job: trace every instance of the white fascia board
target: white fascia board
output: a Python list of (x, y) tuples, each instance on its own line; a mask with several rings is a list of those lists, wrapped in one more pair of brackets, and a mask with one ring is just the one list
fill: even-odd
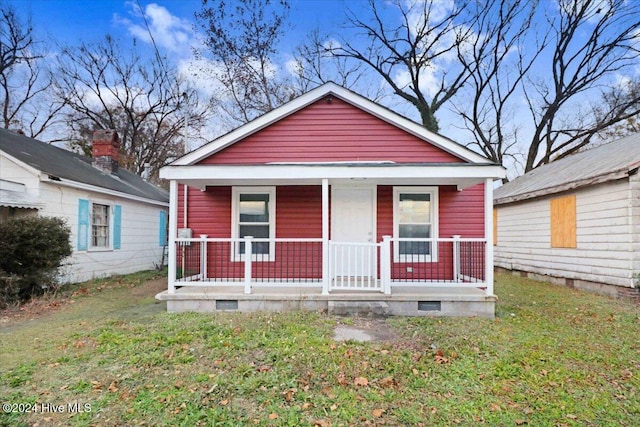
[(117, 191), (82, 183), (65, 179), (60, 181), (47, 179), (41, 179), (41, 181), (49, 184), (68, 187), (83, 190), (94, 192), (117, 197), (143, 203), (165, 207), (169, 208), (169, 203), (137, 196)]
[(220, 180), (285, 180), (308, 179), (361, 179), (410, 178), (428, 177), (433, 178), (483, 178), (500, 179), (505, 177), (505, 170), (502, 166), (494, 165), (478, 165), (460, 164), (456, 166), (445, 165), (429, 166), (410, 165), (404, 166), (315, 166), (293, 165), (230, 165), (226, 166), (214, 165), (190, 166), (167, 166), (161, 169), (160, 178), (172, 180), (209, 180), (213, 181)]
[(304, 94), (297, 98), (246, 124), (176, 160), (169, 166), (179, 166), (192, 165), (205, 158), (262, 129), (282, 119), (329, 94), (333, 95), (377, 117), (386, 122), (391, 124), (468, 162), (486, 164), (489, 160), (469, 149), (449, 139), (428, 130), (423, 126), (404, 117), (364, 97), (333, 83), (329, 82)]

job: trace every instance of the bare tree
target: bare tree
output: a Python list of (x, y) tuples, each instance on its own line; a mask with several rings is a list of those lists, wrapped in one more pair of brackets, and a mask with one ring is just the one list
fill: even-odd
[(58, 95), (72, 109), (67, 118), (70, 128), (75, 137), (71, 144), (75, 149), (90, 154), (90, 133), (97, 128), (118, 130), (122, 144), (121, 155), (123, 167), (137, 174), (142, 174), (147, 164), (151, 166), (151, 177), (156, 179), (159, 168), (168, 161), (184, 154), (186, 145), (185, 120), (188, 116), (190, 128), (196, 133), (203, 126), (208, 108), (200, 105), (195, 91), (180, 80), (174, 70), (168, 68), (159, 56), (144, 59), (134, 50), (126, 54), (112, 37), (106, 36), (103, 41), (95, 44), (82, 44), (77, 48), (66, 48), (61, 51), (57, 87)]
[[(348, 26), (357, 32), (354, 42), (342, 37), (337, 44), (325, 46), (327, 52), (339, 58), (349, 58), (365, 64), (387, 83), (395, 94), (412, 104), (418, 110), (423, 125), (433, 131), (438, 131), (439, 127), (435, 113), (456, 94), (466, 82), (470, 74), (468, 69), (456, 63), (457, 51), (473, 38), (473, 25), (486, 11), (482, 8), (469, 7), (466, 3), (458, 7), (452, 2), (442, 2), (435, 0), (416, 0), (409, 2), (401, 0), (393, 0), (388, 3), (399, 12), (399, 21), (385, 19), (380, 8), (388, 6), (374, 0), (369, 0), (369, 18), (362, 18), (352, 11), (347, 14)], [(362, 39), (367, 40), (363, 48)]]
[(220, 107), (237, 123), (245, 123), (277, 107), (290, 100), (298, 94), (286, 78), (281, 75), (276, 64), (277, 45), (284, 32), (290, 6), (287, 0), (242, 0), (232, 3), (203, 0), (203, 6), (200, 12), (196, 13), (196, 19), (206, 34), (205, 43), (206, 47), (196, 53), (211, 61), (216, 72), (214, 77), (220, 82)]
[(488, 158), (500, 164), (522, 162), (521, 148), (518, 144), (519, 140), (519, 130), (518, 105), (521, 86), (548, 43), (548, 31), (539, 33), (532, 25), (540, 2), (525, 0), (494, 0), (485, 3), (482, 7), (486, 13), (480, 15), (474, 28), (474, 35), (465, 48), (458, 50), (458, 59), (470, 76), (466, 85), (452, 103), (452, 108), (463, 118), (463, 127), (470, 131), (472, 139), (467, 145), (480, 151)]
[(34, 38), (32, 25), (29, 19), (19, 17), (13, 8), (4, 4), (0, 4), (0, 102), (2, 127), (16, 129), (32, 137), (38, 137), (43, 133), (60, 118), (59, 114), (65, 104), (53, 101), (52, 96), (53, 79), (50, 71), (45, 65), (45, 56), (39, 49), (42, 43)]
[(527, 150), (525, 172), (538, 166), (573, 153), (588, 144), (602, 131), (640, 112), (640, 93), (631, 91), (624, 97), (619, 97), (619, 102), (611, 105), (612, 109), (607, 114), (596, 117), (585, 108), (581, 108), (590, 93), (598, 97), (592, 102), (600, 102), (601, 87), (612, 87), (615, 76), (629, 71), (638, 66), (640, 15), (640, 3), (623, 0), (561, 0), (555, 16), (550, 12), (548, 19), (552, 38), (549, 62), (541, 62), (536, 68), (538, 73), (543, 73), (550, 79), (542, 79), (529, 72), (523, 88), (534, 128)]
[(352, 62), (349, 58), (334, 55), (330, 52), (337, 47), (337, 41), (327, 34), (321, 34), (317, 28), (309, 33), (307, 40), (296, 48), (293, 61), (293, 71), (297, 81), (297, 85), (303, 93), (330, 81), (346, 88), (358, 91), (370, 99), (375, 100), (381, 97), (381, 88), (370, 85), (369, 70), (363, 62)]

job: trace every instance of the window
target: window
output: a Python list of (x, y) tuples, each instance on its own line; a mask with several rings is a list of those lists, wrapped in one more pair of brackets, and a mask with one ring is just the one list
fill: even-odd
[(94, 203), (92, 206), (91, 225), (92, 234), (91, 243), (91, 247), (98, 247), (109, 248), (110, 215), (110, 207), (107, 205), (98, 204)]
[[(394, 187), (394, 237), (405, 238), (437, 239), (437, 222), (437, 197), (438, 193), (436, 187)], [(409, 261), (430, 262), (435, 262), (437, 257), (437, 246), (434, 242), (418, 241), (402, 241), (394, 246), (394, 257), (397, 262)]]
[[(232, 191), (233, 202), (232, 211), (232, 238), (240, 238), (251, 236), (256, 239), (275, 239), (275, 187), (234, 187)], [(252, 249), (253, 259), (259, 261), (273, 261), (275, 254), (275, 242), (252, 242)], [(245, 251), (245, 243), (241, 242), (235, 246), (234, 257), (242, 257)]]
[(550, 200), (550, 218), (551, 248), (577, 248), (576, 229), (576, 199), (575, 195), (562, 197), (556, 198)]
[(121, 230), (122, 206), (94, 202), (84, 199), (78, 199), (78, 218), (77, 251), (85, 251), (95, 249), (99, 250), (112, 249), (120, 249), (121, 245)]

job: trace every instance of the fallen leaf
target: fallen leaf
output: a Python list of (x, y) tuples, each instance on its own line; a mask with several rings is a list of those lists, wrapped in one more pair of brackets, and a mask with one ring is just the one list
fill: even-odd
[(313, 424), (314, 427), (331, 427), (331, 425), (330, 421), (322, 419), (320, 420), (315, 420)]
[(278, 414), (274, 413), (270, 413), (268, 417), (270, 420), (274, 420), (278, 418)]
[(338, 405), (337, 404), (333, 404), (330, 406), (330, 410), (333, 411), (335, 411), (338, 407)]
[(390, 377), (385, 377), (380, 380), (379, 383), (382, 387), (391, 387), (395, 386), (396, 382), (393, 378), (393, 377), (388, 376)]
[(379, 418), (384, 414), (385, 410), (383, 409), (374, 409), (372, 412), (372, 413), (375, 418)]
[(271, 370), (271, 366), (267, 365), (262, 365), (257, 369), (259, 373), (260, 372), (267, 372)]
[(225, 406), (229, 404), (229, 401), (225, 399), (225, 400), (220, 401), (219, 403), (221, 406)]
[(118, 391), (117, 383), (114, 381), (115, 382), (111, 382), (108, 388), (108, 389), (110, 392), (114, 392)]
[(354, 385), (357, 386), (368, 386), (369, 383), (367, 378), (363, 377), (356, 377), (354, 381)]
[(344, 386), (348, 384), (348, 382), (344, 373), (345, 372), (341, 372), (338, 374), (338, 378), (337, 380), (339, 384)]
[(523, 425), (527, 423), (526, 420), (518, 419), (516, 419), (515, 422), (515, 424), (519, 426)]
[(567, 414), (566, 417), (567, 418), (574, 420), (578, 419), (577, 418), (577, 416), (572, 414)]
[(445, 357), (440, 355), (436, 355), (434, 358), (434, 361), (439, 364), (447, 364), (449, 361), (449, 359)]
[(290, 402), (294, 400), (293, 397), (294, 393), (298, 390), (294, 389), (288, 389), (283, 392), (284, 398), (286, 402)]

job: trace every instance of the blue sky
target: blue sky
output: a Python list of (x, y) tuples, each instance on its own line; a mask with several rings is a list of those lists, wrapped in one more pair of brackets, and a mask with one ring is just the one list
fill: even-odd
[[(94, 42), (109, 34), (124, 41), (136, 39), (139, 51), (150, 48), (148, 31), (141, 10), (153, 34), (161, 54), (174, 61), (184, 75), (188, 73), (196, 87), (207, 89), (212, 80), (208, 74), (193, 72), (191, 46), (198, 44), (198, 30), (194, 28), (195, 21), (194, 14), (203, 5), (200, 0), (1, 0), (12, 5), (23, 15), (30, 15), (37, 37), (52, 39), (64, 45), (78, 45), (81, 41)], [(291, 4), (290, 28), (280, 46), (280, 57), (276, 59), (280, 71), (287, 71), (287, 61), (293, 58), (294, 50), (311, 30), (317, 28), (324, 34), (332, 35), (337, 39), (349, 33), (341, 27), (347, 7), (357, 15), (368, 8), (365, 0), (289, 0)], [(469, 141), (469, 132), (461, 128), (461, 117), (453, 112), (451, 106), (445, 106), (437, 112), (441, 133), (460, 142)], [(513, 100), (514, 107), (511, 130), (519, 132), (524, 142), (531, 131), (528, 108), (523, 97), (518, 97)], [(417, 121), (419, 118), (416, 109), (396, 96), (387, 95), (381, 101), (386, 106)], [(422, 77), (421, 91), (428, 93), (438, 82), (436, 68), (446, 70), (449, 64), (444, 56), (441, 63), (427, 69)], [(575, 109), (574, 115), (581, 115), (581, 107), (600, 99), (597, 92), (590, 100), (586, 93), (580, 100), (576, 100), (568, 106)], [(555, 0), (542, 0), (536, 19), (544, 19), (544, 13), (557, 11)], [(534, 78), (542, 81), (552, 71), (543, 63), (541, 68), (534, 69)], [(365, 83), (373, 88), (384, 85), (381, 78), (373, 74)], [(612, 85), (627, 79), (632, 75), (617, 74), (604, 83)], [(446, 9), (454, 4), (454, 0), (441, 0), (440, 6)], [(396, 82), (404, 82), (402, 72), (397, 72), (393, 77)], [(636, 76), (640, 74), (640, 61), (635, 70), (625, 71)], [(384, 20), (398, 19), (397, 10), (395, 14), (384, 15)], [(460, 91), (457, 102), (466, 95)], [(379, 0), (379, 5), (386, 5), (386, 0)], [(55, 53), (56, 46), (52, 45), (50, 52)]]
[[(101, 37), (108, 33), (115, 35), (131, 34), (127, 20), (133, 25), (143, 25), (143, 21), (134, 11), (140, 5), (146, 12), (164, 10), (167, 16), (155, 15), (159, 20), (168, 18), (190, 24), (195, 24), (194, 13), (201, 8), (202, 0), (159, 0), (155, 1), (135, 0), (3, 0), (13, 5), (20, 11), (31, 15), (35, 30), (42, 35), (49, 35), (61, 42), (73, 44), (79, 41), (90, 41)], [(293, 26), (288, 33), (285, 45), (289, 42), (293, 45), (299, 42), (310, 28), (320, 27), (324, 30), (332, 29), (338, 30), (347, 2), (352, 8), (357, 3), (340, 0), (291, 0), (291, 11), (290, 20)], [(165, 27), (167, 31), (177, 31), (180, 27), (176, 25), (171, 27)], [(147, 15), (147, 19), (153, 27), (153, 17)]]

